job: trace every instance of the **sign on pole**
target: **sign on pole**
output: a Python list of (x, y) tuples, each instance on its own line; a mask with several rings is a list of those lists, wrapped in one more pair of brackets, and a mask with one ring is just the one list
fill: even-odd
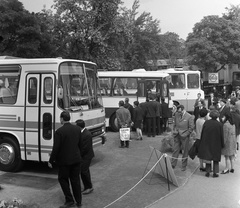
[(209, 73), (208, 76), (208, 82), (211, 83), (219, 83), (219, 80), (218, 73)]

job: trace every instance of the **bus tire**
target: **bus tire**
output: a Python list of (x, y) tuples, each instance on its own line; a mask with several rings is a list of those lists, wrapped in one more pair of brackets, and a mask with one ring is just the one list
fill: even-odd
[(2, 136), (4, 137), (0, 138), (0, 169), (1, 171), (12, 172), (16, 172), (20, 170), (22, 166), (23, 162), (21, 158), (20, 149), (20, 148), (16, 141), (12, 138), (8, 136)]
[(116, 132), (120, 131), (119, 130), (117, 123), (116, 113), (112, 114), (112, 116), (110, 118), (110, 122), (109, 120), (110, 124), (110, 126), (112, 130), (112, 131)]

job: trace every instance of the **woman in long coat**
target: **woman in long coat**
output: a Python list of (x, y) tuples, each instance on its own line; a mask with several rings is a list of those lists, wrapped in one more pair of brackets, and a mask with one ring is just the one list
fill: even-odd
[[(222, 149), (222, 153), (225, 157), (225, 168), (222, 172), (222, 174), (230, 173), (228, 172), (234, 173), (233, 160), (235, 156), (237, 148), (237, 137), (240, 133), (240, 115), (238, 110), (236, 109), (235, 104), (235, 99), (231, 99), (230, 104), (230, 111), (227, 115), (226, 113), (226, 122), (225, 122), (223, 127), (224, 133), (224, 148)], [(230, 163), (230, 168), (229, 165), (228, 160)]]
[(219, 163), (221, 160), (221, 151), (223, 147), (224, 143), (223, 134), (223, 124), (219, 122), (216, 120), (219, 116), (219, 112), (216, 110), (211, 110), (210, 115), (211, 119), (206, 121), (205, 122), (203, 126), (199, 147), (198, 156), (199, 158), (204, 160), (205, 163), (206, 161), (206, 177), (210, 177), (211, 165), (211, 161), (213, 161), (213, 177), (218, 177), (219, 169)]

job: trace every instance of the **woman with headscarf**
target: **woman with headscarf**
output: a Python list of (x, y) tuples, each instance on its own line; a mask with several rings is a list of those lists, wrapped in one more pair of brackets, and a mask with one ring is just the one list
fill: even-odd
[(219, 112), (216, 110), (211, 110), (210, 115), (211, 119), (206, 121), (205, 122), (202, 129), (200, 142), (198, 152), (198, 157), (203, 160), (206, 164), (206, 172), (205, 176), (208, 177), (210, 176), (211, 168), (211, 161), (213, 161), (213, 176), (214, 178), (220, 176), (218, 175), (219, 171), (219, 163), (221, 160), (221, 150), (223, 147), (224, 142), (223, 137), (223, 124), (217, 121), (217, 119), (219, 116)]

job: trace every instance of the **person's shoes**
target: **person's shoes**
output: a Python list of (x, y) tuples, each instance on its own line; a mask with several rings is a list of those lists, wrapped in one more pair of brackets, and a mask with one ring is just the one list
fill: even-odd
[(206, 170), (206, 168), (199, 168), (201, 172), (205, 172)]
[(126, 146), (124, 147), (129, 148), (129, 146)]
[(149, 134), (147, 137), (151, 137)]
[(141, 138), (140, 136), (140, 140), (143, 140), (142, 136)]
[(231, 169), (230, 172), (233, 173), (234, 173), (234, 169)]
[(221, 174), (225, 174), (229, 173), (229, 169), (226, 169), (222, 171)]
[(182, 167), (181, 170), (182, 171), (186, 171), (186, 167)]
[(124, 146), (119, 146), (119, 148), (124, 148)]
[(65, 208), (74, 207), (75, 205), (75, 203), (73, 202), (65, 202), (64, 205), (63, 205), (58, 208)]
[(155, 137), (155, 135), (152, 135), (152, 137)]
[(175, 169), (175, 166), (172, 165), (172, 169)]
[(83, 195), (86, 195), (91, 193), (92, 191), (93, 193), (93, 188), (89, 188), (91, 189), (87, 189), (82, 192)]
[(82, 204), (80, 203), (76, 203), (76, 207), (78, 208), (82, 207)]
[(211, 174), (207, 172), (205, 175), (207, 177), (211, 176), (209, 175)]
[(213, 178), (216, 178), (220, 176), (216, 173), (213, 173)]

